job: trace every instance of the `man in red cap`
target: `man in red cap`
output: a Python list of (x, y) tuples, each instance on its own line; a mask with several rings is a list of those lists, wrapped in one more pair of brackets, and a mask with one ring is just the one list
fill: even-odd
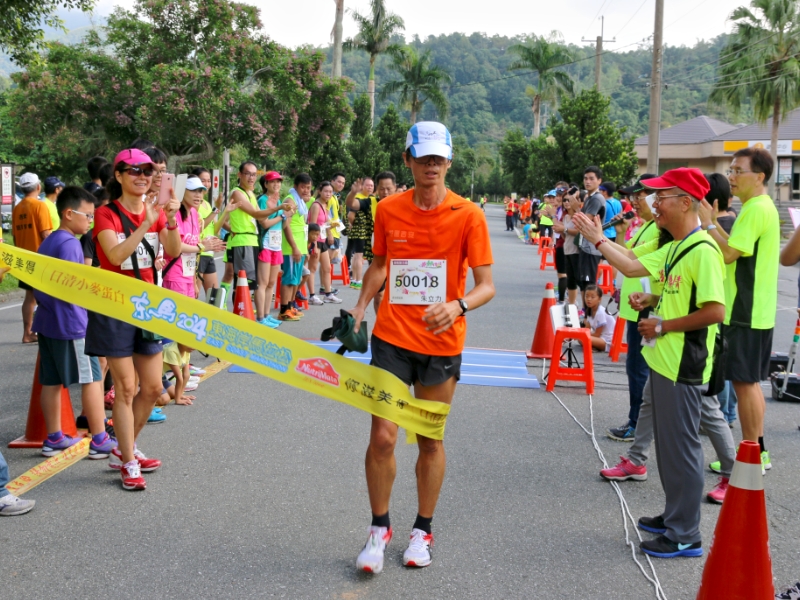
[(642, 186), (656, 192), (653, 214), (658, 227), (669, 232), (675, 240), (636, 260), (629, 258), (621, 248), (604, 238), (600, 219), (577, 213), (573, 219), (584, 238), (593, 244), (609, 262), (627, 277), (653, 276), (659, 283), (657, 294), (635, 293), (629, 296), (634, 309), (641, 310), (647, 306), (655, 308), (650, 318), (639, 320), (638, 328), (644, 340), (643, 354), (651, 370), (648, 386), (653, 402), (653, 424), (660, 477), (666, 498), (665, 509), (660, 516), (639, 518), (639, 528), (660, 535), (656, 539), (643, 541), (639, 547), (647, 554), (663, 558), (682, 556), (702, 556), (700, 529), (700, 507), (703, 490), (703, 453), (699, 432), (703, 387), (710, 380), (717, 325), (725, 318), (724, 261), (718, 246), (701, 226), (698, 214), (701, 199), (708, 193), (709, 187), (706, 179), (698, 169), (679, 168), (666, 172), (663, 176), (642, 181)]
[[(716, 202), (714, 208), (704, 201), (700, 211), (702, 226), (718, 244), (727, 264), (726, 291), (726, 313), (724, 333), (728, 348), (725, 369), (725, 379), (732, 381), (738, 398), (743, 439), (759, 442), (761, 451), (762, 473), (771, 468), (771, 459), (764, 442), (764, 416), (766, 405), (760, 382), (768, 379), (777, 306), (777, 292), (780, 245), (780, 225), (778, 211), (764, 189), (773, 172), (774, 162), (768, 151), (762, 148), (749, 147), (737, 151), (727, 172), (732, 193), (740, 198), (743, 206), (729, 235), (718, 224)], [(719, 473), (719, 463), (711, 463), (710, 468)]]

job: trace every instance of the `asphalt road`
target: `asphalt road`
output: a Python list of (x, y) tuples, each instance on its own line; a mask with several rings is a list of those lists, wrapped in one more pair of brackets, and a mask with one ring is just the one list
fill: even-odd
[[(401, 567), (401, 556), (417, 509), (414, 476), (415, 447), (397, 446), (398, 472), (391, 509), (396, 538), (388, 548), (385, 572), (377, 577), (356, 573), (354, 561), (365, 540), (370, 514), (363, 474), (363, 457), (369, 433), (369, 415), (259, 376), (221, 372), (201, 385), (194, 407), (167, 406), (168, 421), (145, 428), (139, 447), (164, 461), (163, 469), (147, 475), (148, 489), (141, 494), (121, 491), (118, 474), (100, 461), (83, 460), (28, 493), (38, 504), (32, 513), (0, 522), (0, 578), (4, 597), (35, 598), (57, 594), (61, 599), (115, 596), (126, 598), (249, 597), (324, 598), (519, 598), (630, 599), (655, 598), (654, 591), (631, 558), (617, 495), (598, 475), (601, 464), (590, 439), (546, 391), (459, 386), (447, 428), (448, 471), (434, 522), (434, 565), (412, 572)], [(498, 293), (493, 303), (468, 315), (468, 346), (523, 350), (529, 349), (545, 283), (556, 279), (554, 271), (540, 272), (535, 250), (504, 231), (504, 217), (497, 206), (487, 208), (496, 264), (494, 272)], [(765, 478), (775, 585), (781, 589), (800, 579), (800, 523), (797, 498), (800, 491), (800, 405), (767, 401), (767, 441), (774, 467)], [(36, 347), (21, 346), (21, 316), (14, 302), (0, 306), (0, 441), (14, 477), (44, 460), (36, 450), (9, 450), (5, 445), (24, 432)], [(627, 446), (603, 437), (602, 430), (625, 420), (628, 402), (624, 366), (595, 356), (598, 385), (593, 404), (598, 446), (612, 464)], [(668, 599), (694, 599), (705, 559), (654, 560), (656, 572)], [(620, 485), (634, 517), (658, 514), (664, 505), (654, 457), (647, 482), (627, 482)], [(795, 317), (797, 269), (782, 269), (775, 349), (788, 350)], [(281, 326), (303, 338), (316, 338), (337, 312), (336, 306), (311, 307), (303, 321)], [(590, 425), (589, 400), (579, 387), (558, 387), (557, 394), (588, 429)], [(721, 508), (704, 503), (701, 519), (706, 550)], [(346, 308), (355, 303), (355, 291), (342, 290)], [(712, 448), (704, 437), (707, 461), (715, 460)], [(708, 472), (705, 489), (713, 487), (717, 477)], [(532, 371), (541, 375), (541, 363), (531, 363)]]

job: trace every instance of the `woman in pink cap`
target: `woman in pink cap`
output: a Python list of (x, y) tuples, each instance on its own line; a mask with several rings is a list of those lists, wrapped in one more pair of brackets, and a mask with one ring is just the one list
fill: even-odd
[(255, 295), (258, 323), (273, 328), (277, 328), (281, 322), (270, 315), (270, 304), (276, 288), (277, 280), (283, 261), (282, 247), (283, 231), (283, 226), (293, 213), (291, 208), (281, 210), (281, 190), (283, 179), (278, 171), (269, 171), (260, 178), (260, 183), (263, 193), (257, 200), (260, 211), (277, 210), (270, 216), (259, 220), (260, 250), (257, 263), (258, 275), (258, 283)]
[[(163, 208), (157, 204), (157, 195), (150, 192), (155, 168), (149, 156), (138, 149), (127, 149), (119, 153), (114, 160), (114, 177), (106, 187), (113, 201), (96, 211), (93, 233), (101, 269), (136, 278), (151, 284), (158, 284), (155, 263), (161, 242), (169, 255), (179, 256), (181, 252), (181, 239), (176, 218), (180, 204), (174, 196)], [(109, 466), (120, 471), (124, 490), (144, 490), (147, 484), (141, 474), (161, 467), (161, 461), (147, 457), (136, 448), (135, 442), (162, 391), (162, 343), (148, 332), (103, 314), (89, 312), (85, 349), (86, 355), (105, 356), (114, 380), (116, 396), (112, 411), (118, 446), (109, 457)]]

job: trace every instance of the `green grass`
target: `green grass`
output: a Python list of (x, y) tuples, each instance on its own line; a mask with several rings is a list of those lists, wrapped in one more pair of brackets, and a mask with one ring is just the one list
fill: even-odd
[[(8, 292), (14, 291), (18, 289), (18, 280), (14, 277), (10, 275), (6, 275), (3, 280), (0, 284), (0, 295)], [(4, 243), (13, 244), (12, 236), (10, 232), (3, 231), (3, 239)]]

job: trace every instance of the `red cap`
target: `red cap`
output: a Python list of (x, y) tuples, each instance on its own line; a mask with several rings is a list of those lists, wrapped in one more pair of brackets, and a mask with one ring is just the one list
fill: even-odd
[(677, 187), (684, 191), (696, 199), (703, 199), (709, 192), (710, 186), (706, 178), (700, 170), (695, 168), (677, 168), (665, 172), (662, 176), (654, 178), (641, 180), (641, 184), (646, 188), (656, 190), (668, 189)]
[(269, 171), (263, 176), (263, 180), (266, 182), (274, 181), (275, 180), (283, 180), (283, 178), (278, 171)]

